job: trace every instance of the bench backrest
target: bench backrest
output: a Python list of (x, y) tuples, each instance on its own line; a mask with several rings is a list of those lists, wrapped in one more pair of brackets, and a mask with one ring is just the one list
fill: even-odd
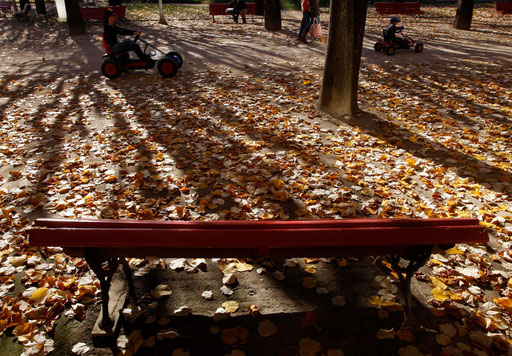
[[(104, 14), (108, 7), (85, 7), (80, 9), (83, 19), (87, 20), (92, 19), (104, 20)], [(112, 6), (113, 11), (118, 19), (124, 19), (126, 16), (126, 6)]]
[(498, 1), (496, 3), (496, 10), (501, 12), (508, 13), (512, 13), (512, 2)]
[(353, 219), (331, 220), (269, 221), (142, 221), (47, 219), (38, 219), (30, 232), (29, 244), (33, 246), (58, 246), (70, 249), (103, 248), (107, 254), (126, 254), (131, 256), (146, 255), (160, 255), (170, 257), (186, 256), (191, 257), (227, 256), (284, 255), (295, 252), (301, 254), (320, 253), (332, 257), (338, 250), (348, 250), (359, 255), (374, 255), (376, 250), (388, 249), (392, 250), (423, 245), (439, 245), (459, 243), (485, 243), (489, 239), (484, 227), (480, 226), (477, 219)]
[[(228, 15), (225, 11), (227, 10), (226, 9), (230, 7), (230, 3), (210, 3), (209, 6), (209, 14), (212, 15)], [(255, 14), (256, 10), (256, 6), (255, 3), (251, 3), (247, 2), (246, 4), (247, 6), (248, 14)]]
[(376, 11), (382, 14), (418, 14), (423, 12), (420, 9), (420, 2), (375, 2)]

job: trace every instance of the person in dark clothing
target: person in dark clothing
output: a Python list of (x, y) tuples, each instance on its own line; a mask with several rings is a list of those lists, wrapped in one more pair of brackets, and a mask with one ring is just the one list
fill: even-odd
[(230, 8), (232, 8), (232, 15), (235, 23), (238, 23), (238, 18), (240, 14), (242, 17), (243, 23), (247, 23), (246, 18), (247, 10), (248, 12), (247, 5), (245, 1), (246, 0), (232, 0), (230, 4)]
[(138, 36), (141, 35), (141, 32), (122, 28), (115, 25), (116, 17), (115, 13), (111, 9), (105, 10), (104, 19), (104, 31), (103, 33), (105, 41), (110, 48), (112, 54), (132, 51), (142, 60), (147, 60), (148, 56), (144, 55), (139, 45), (130, 39), (124, 39), (118, 43), (117, 36), (118, 34), (125, 35), (134, 35)]
[(319, 4), (318, 0), (301, 0), (301, 7), (303, 14), (303, 16), (298, 37), (298, 40), (303, 43), (307, 43), (306, 37), (312, 24), (317, 21), (317, 17), (320, 15), (319, 8)]
[(403, 30), (405, 26), (402, 26), (398, 27), (397, 25), (400, 21), (400, 19), (396, 17), (392, 17), (390, 20), (390, 24), (388, 25), (384, 31), (384, 40), (387, 41), (391, 41), (395, 43), (398, 47), (404, 48), (408, 47), (407, 42), (402, 38), (396, 37), (396, 33)]
[(20, 0), (20, 12), (15, 13), (14, 15), (17, 19), (17, 20), (21, 21), (25, 20), (29, 20), (28, 14), (29, 16), (29, 11), (31, 10), (31, 6), (29, 0)]

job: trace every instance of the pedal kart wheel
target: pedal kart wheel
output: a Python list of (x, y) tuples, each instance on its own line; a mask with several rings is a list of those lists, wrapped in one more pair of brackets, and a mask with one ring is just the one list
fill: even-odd
[(393, 55), (395, 52), (395, 48), (391, 46), (390, 46), (386, 49), (386, 53), (389, 55)]
[(116, 60), (110, 58), (103, 61), (101, 68), (102, 72), (104, 76), (110, 79), (114, 79), (118, 78), (121, 74), (122, 73), (122, 69), (120, 65)]
[(382, 50), (383, 48), (383, 46), (380, 42), (376, 42), (374, 45), (374, 50), (378, 52)]
[(183, 58), (180, 53), (173, 51), (169, 52), (164, 56), (174, 59), (177, 65), (178, 65), (178, 69), (182, 67), (184, 61)]
[(178, 67), (177, 63), (176, 62), (173, 58), (165, 57), (158, 61), (157, 69), (159, 73), (162, 77), (169, 78), (173, 77), (177, 73)]
[(422, 52), (424, 47), (422, 43), (417, 43), (415, 46), (415, 52), (419, 53)]

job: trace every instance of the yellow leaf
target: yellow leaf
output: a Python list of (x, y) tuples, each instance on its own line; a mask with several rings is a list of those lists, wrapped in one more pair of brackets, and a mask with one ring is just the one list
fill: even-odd
[(234, 262), (230, 262), (225, 260), (222, 260), (218, 262), (218, 266), (220, 270), (221, 270), (223, 274), (229, 274), (234, 273), (237, 269), (236, 265)]
[(511, 277), (508, 281), (507, 286), (510, 288), (512, 288), (512, 279)]
[(480, 221), (479, 224), (487, 228), (496, 228), (496, 224), (495, 226), (494, 224), (483, 221)]
[(245, 262), (237, 262), (235, 264), (237, 271), (242, 272), (249, 271), (253, 270), (254, 266), (250, 264)]
[(239, 303), (235, 301), (227, 301), (223, 303), (222, 306), (227, 312), (231, 313), (236, 312), (239, 308)]
[(117, 182), (117, 177), (114, 175), (112, 175), (108, 177), (104, 180), (109, 183), (113, 183)]
[(436, 287), (431, 290), (431, 294), (433, 295), (434, 299), (441, 302), (446, 300), (451, 298), (450, 297), (451, 293), (447, 291), (446, 291), (439, 287)]
[(311, 274), (316, 274), (317, 270), (316, 271), (316, 266), (314, 265), (306, 265), (304, 268), (305, 272)]
[(441, 266), (445, 264), (444, 263), (436, 259), (432, 258), (430, 260), (431, 263), (436, 264)]
[(311, 83), (311, 81), (309, 80), (304, 80), (303, 83), (303, 85), (310, 85)]
[(408, 166), (413, 167), (416, 165), (416, 161), (415, 160), (411, 158), (407, 158), (406, 160), (408, 164)]
[(248, 304), (248, 309), (250, 314), (255, 317), (259, 315), (260, 312), (258, 306), (250, 304), (249, 306)]
[(31, 299), (32, 299), (38, 303), (42, 301), (46, 296), (47, 292), (48, 292), (49, 288), (42, 287), (37, 289), (32, 293)]
[(401, 304), (388, 300), (385, 299), (379, 296), (370, 296), (368, 299), (369, 303), (373, 305), (388, 307), (386, 306), (401, 306)]
[(434, 287), (438, 288), (442, 290), (446, 290), (448, 288), (447, 285), (442, 282), (442, 281), (435, 277), (432, 277), (430, 281), (430, 285), (431, 283), (432, 287)]
[(456, 247), (452, 247), (454, 248), (451, 248), (445, 251), (445, 253), (450, 254), (464, 254), (464, 252)]
[(508, 298), (493, 298), (494, 302), (504, 309), (510, 312), (511, 310), (512, 312), (512, 299)]

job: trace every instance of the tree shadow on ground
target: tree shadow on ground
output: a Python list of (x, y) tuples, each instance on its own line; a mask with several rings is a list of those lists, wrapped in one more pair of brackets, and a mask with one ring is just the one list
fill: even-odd
[[(419, 137), (415, 143), (408, 139), (416, 134), (415, 133), (391, 121), (383, 119), (375, 114), (363, 109), (354, 120), (349, 120), (347, 124), (361, 129), (366, 133), (374, 137), (385, 141), (394, 146), (402, 148), (415, 156), (433, 161), (447, 168), (456, 168), (458, 175), (472, 179), (481, 184), (489, 184), (492, 190), (492, 185), (497, 179), (510, 176), (509, 172), (490, 165), (471, 156), (458, 151), (447, 148), (424, 137)], [(485, 169), (484, 171), (475, 169), (474, 167), (480, 167)]]
[[(320, 295), (313, 290), (302, 287), (302, 278), (310, 275), (298, 268), (286, 269), (286, 281), (277, 281), (267, 273), (259, 276), (254, 273), (238, 273), (240, 285), (234, 288), (234, 297), (218, 297), (222, 274), (213, 264), (214, 271), (209, 271), (207, 277), (195, 274), (155, 271), (156, 280), (149, 276), (137, 278), (138, 293), (147, 293), (147, 279), (153, 283), (166, 283), (172, 286), (173, 292), (169, 300), (160, 301), (157, 309), (151, 309), (143, 306), (144, 315), (132, 323), (123, 322), (122, 326), (125, 336), (137, 330), (147, 337), (174, 328), (180, 336), (172, 339), (158, 339), (154, 347), (140, 349), (135, 355), (159, 355), (168, 354), (169, 350), (181, 348), (194, 354), (225, 355), (236, 349), (242, 350), (248, 355), (297, 355), (301, 339), (307, 338), (320, 342), (324, 349), (341, 349), (348, 355), (371, 354), (378, 349), (382, 355), (393, 355), (398, 353), (398, 348), (407, 344), (397, 339), (380, 340), (375, 337), (380, 329), (400, 329), (403, 319), (402, 311), (390, 312), (389, 318), (378, 317), (378, 309), (368, 303), (369, 296), (377, 294), (380, 287), (374, 278), (376, 274), (381, 274), (369, 257), (355, 261), (351, 261), (347, 267), (340, 268), (332, 264), (320, 263), (317, 278), (319, 285), (328, 288), (330, 294)], [(211, 316), (224, 299), (237, 301), (241, 309), (226, 320), (214, 322)], [(421, 303), (414, 303), (414, 313), (424, 328), (438, 328), (438, 322)], [(418, 333), (414, 344), (421, 349), (425, 348), (432, 352), (440, 351), (440, 346), (435, 346), (432, 334)], [(259, 336), (258, 328), (263, 320), (270, 320), (276, 327), (276, 332), (268, 337)], [(199, 310), (193, 309), (202, 290), (214, 290), (214, 300), (209, 302), (202, 301), (198, 306)], [(181, 317), (172, 316), (172, 310), (185, 304), (193, 307), (192, 315)], [(349, 295), (343, 307), (334, 306), (330, 299), (336, 295)], [(261, 313), (254, 317), (246, 314), (247, 305), (254, 304), (256, 299)], [(228, 342), (230, 332), (234, 327), (243, 336)], [(160, 318), (165, 318), (168, 323), (164, 325), (157, 325)], [(142, 298), (142, 305), (150, 303), (151, 299)], [(275, 266), (280, 266), (284, 261), (277, 258)], [(155, 321), (149, 324), (144, 322), (150, 318)], [(254, 278), (263, 280), (249, 283)], [(210, 278), (212, 272), (216, 278)]]

